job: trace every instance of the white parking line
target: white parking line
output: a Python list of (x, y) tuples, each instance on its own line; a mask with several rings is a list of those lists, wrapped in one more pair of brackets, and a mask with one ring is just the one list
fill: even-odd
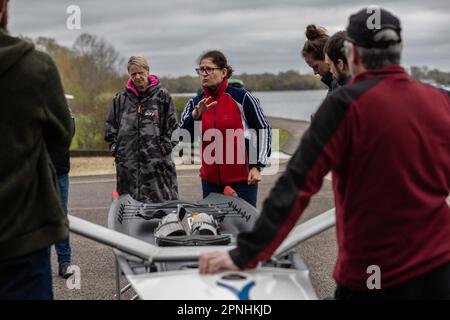
[(78, 181), (72, 181), (69, 183), (74, 185), (77, 184), (88, 184), (101, 183), (105, 183), (116, 182), (116, 179), (103, 179), (101, 180), (96, 180)]
[(96, 210), (103, 210), (110, 209), (110, 207), (76, 207), (70, 208), (69, 206), (68, 211), (70, 212), (75, 211), (79, 211)]

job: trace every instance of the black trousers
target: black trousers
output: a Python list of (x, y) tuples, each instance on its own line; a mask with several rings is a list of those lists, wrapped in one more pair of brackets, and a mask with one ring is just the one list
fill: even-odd
[(450, 262), (449, 262), (441, 266), (412, 279), (393, 287), (385, 289), (376, 289), (364, 291), (356, 291), (345, 288), (338, 285), (335, 294), (335, 299), (338, 300), (417, 300), (421, 299), (430, 300), (450, 300)]
[(52, 277), (50, 259), (50, 248), (48, 247), (37, 251), (29, 255), (7, 260), (0, 261), (0, 300), (53, 300)]

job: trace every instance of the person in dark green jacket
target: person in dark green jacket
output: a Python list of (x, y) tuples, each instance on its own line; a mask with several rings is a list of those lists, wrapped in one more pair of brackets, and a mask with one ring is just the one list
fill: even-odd
[(57, 177), (48, 152), (67, 150), (71, 142), (72, 122), (58, 72), (52, 59), (46, 54), (35, 50), (32, 44), (8, 34), (6, 28), (8, 0), (0, 0), (0, 174), (0, 299), (53, 299), (50, 260), (50, 246), (57, 241), (68, 237), (68, 221), (59, 198), (57, 186)]

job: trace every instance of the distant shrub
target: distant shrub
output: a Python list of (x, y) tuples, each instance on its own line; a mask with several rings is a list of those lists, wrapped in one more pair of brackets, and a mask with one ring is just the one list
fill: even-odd
[(177, 115), (177, 119), (180, 120), (181, 113), (182, 113), (187, 103), (192, 97), (190, 96), (172, 96), (173, 101), (175, 106)]

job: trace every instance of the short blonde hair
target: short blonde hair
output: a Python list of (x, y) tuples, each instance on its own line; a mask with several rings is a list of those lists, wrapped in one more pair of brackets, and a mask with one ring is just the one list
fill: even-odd
[(127, 68), (128, 72), (131, 66), (131, 65), (135, 65), (139, 67), (141, 67), (149, 71), (149, 65), (146, 59), (142, 56), (131, 56), (128, 61), (127, 66)]

